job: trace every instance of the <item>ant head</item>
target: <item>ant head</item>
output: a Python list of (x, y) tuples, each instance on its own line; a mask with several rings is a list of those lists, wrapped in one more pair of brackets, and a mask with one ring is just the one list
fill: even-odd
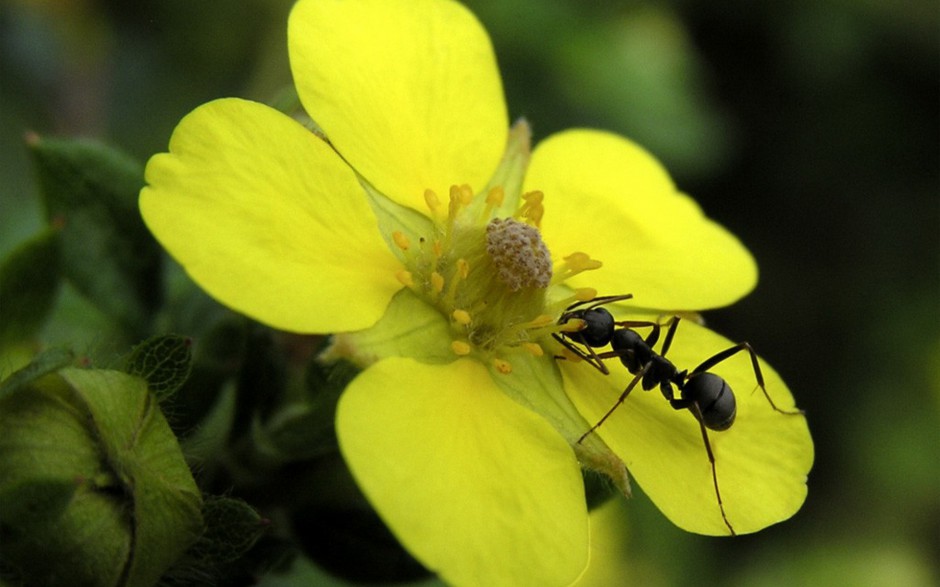
[(576, 333), (582, 343), (592, 347), (601, 347), (606, 345), (610, 342), (610, 338), (614, 331), (614, 319), (610, 312), (603, 308), (593, 308), (578, 312), (578, 317), (585, 322), (584, 328)]

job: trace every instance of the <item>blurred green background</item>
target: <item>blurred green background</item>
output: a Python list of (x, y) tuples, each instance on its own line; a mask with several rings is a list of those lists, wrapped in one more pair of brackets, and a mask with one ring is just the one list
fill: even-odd
[[(728, 540), (703, 538), (678, 531), (640, 495), (625, 508), (626, 569), (636, 583), (659, 585), (708, 584), (929, 585), (940, 581), (940, 233), (940, 10), (934, 1), (838, 0), (615, 2), (476, 0), (466, 2), (490, 31), (501, 67), (511, 115), (529, 118), (537, 140), (565, 127), (586, 126), (610, 129), (639, 141), (665, 163), (679, 186), (748, 245), (762, 269), (758, 289), (735, 306), (706, 314), (710, 326), (735, 340), (749, 340), (785, 378), (808, 416), (817, 451), (806, 505), (792, 520), (751, 536)], [(142, 0), (13, 0), (0, 9), (0, 252), (4, 253), (41, 228), (42, 214), (23, 133), (99, 137), (143, 160), (166, 147), (172, 128), (191, 108), (217, 97), (236, 96), (271, 102), (290, 81), (285, 40), (288, 0)], [(669, 218), (649, 218), (668, 232)]]

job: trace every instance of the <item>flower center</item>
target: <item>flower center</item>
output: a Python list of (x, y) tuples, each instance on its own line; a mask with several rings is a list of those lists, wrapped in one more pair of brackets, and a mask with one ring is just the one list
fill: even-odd
[(601, 264), (582, 253), (572, 254), (553, 267), (551, 255), (541, 236), (539, 225), (544, 212), (542, 192), (535, 191), (523, 194), (521, 205), (511, 218), (496, 218), (493, 213), (503, 202), (503, 189), (498, 185), (487, 192), (483, 201), (475, 201), (471, 187), (452, 186), (445, 216), (440, 200), (432, 190), (426, 190), (425, 200), (434, 223), (434, 234), (419, 235), (416, 247), (402, 231), (393, 233), (393, 241), (400, 250), (405, 267), (397, 276), (401, 282), (448, 317), (454, 337), (450, 348), (458, 355), (475, 355), (504, 373), (511, 373), (510, 356), (520, 352), (540, 356), (545, 353), (539, 341), (553, 331), (578, 329), (578, 324), (557, 325), (553, 315), (576, 299), (590, 299), (595, 292), (582, 289), (553, 304), (547, 303), (546, 294), (550, 287), (581, 271), (598, 268)]

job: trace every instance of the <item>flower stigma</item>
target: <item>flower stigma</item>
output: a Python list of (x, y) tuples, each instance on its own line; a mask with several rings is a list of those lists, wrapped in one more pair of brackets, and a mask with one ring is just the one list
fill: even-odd
[(486, 191), (481, 207), (470, 185), (451, 186), (446, 210), (437, 194), (428, 188), (423, 197), (433, 221), (433, 234), (419, 236), (415, 244), (401, 231), (392, 232), (392, 240), (405, 267), (396, 275), (400, 282), (448, 318), (452, 335), (451, 350), (458, 356), (475, 356), (505, 375), (512, 372), (511, 356), (518, 352), (540, 357), (546, 353), (539, 341), (553, 332), (577, 330), (581, 325), (574, 321), (561, 325), (555, 322), (558, 311), (573, 301), (593, 298), (596, 292), (585, 289), (554, 303), (546, 301), (549, 288), (582, 271), (600, 268), (601, 264), (584, 253), (573, 253), (555, 265), (539, 229), (544, 212), (544, 193), (533, 190), (522, 195), (521, 204), (511, 217), (498, 217), (496, 213), (504, 199), (504, 188), (498, 185)]

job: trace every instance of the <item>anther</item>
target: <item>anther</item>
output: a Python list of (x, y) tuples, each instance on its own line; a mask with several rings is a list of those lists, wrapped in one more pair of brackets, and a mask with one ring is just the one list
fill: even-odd
[(452, 317), (456, 323), (465, 326), (471, 324), (471, 317), (468, 311), (457, 309), (452, 312)]
[(573, 298), (577, 301), (590, 301), (597, 297), (597, 290), (594, 288), (579, 288), (575, 290)]
[(481, 221), (485, 221), (491, 217), (493, 210), (501, 206), (504, 200), (504, 189), (500, 184), (491, 188), (487, 194), (485, 201), (485, 206), (481, 216)]
[(462, 258), (457, 260), (456, 264), (457, 268), (457, 275), (462, 279), (466, 279), (469, 273), (469, 263), (464, 259)]
[(524, 203), (517, 211), (514, 217), (524, 219), (530, 224), (536, 227), (540, 227), (540, 222), (544, 214), (544, 208), (543, 203), (544, 195), (542, 191), (535, 190), (522, 195)]
[(544, 350), (541, 345), (531, 342), (523, 342), (520, 346), (527, 352), (533, 356), (540, 357), (544, 355)]
[(454, 353), (459, 356), (465, 356), (470, 355), (472, 348), (468, 342), (458, 340), (454, 340), (451, 344), (451, 348)]
[(445, 281), (442, 275), (436, 271), (431, 273), (430, 279), (432, 290), (435, 294), (439, 294), (443, 290)]
[(555, 268), (552, 284), (560, 283), (583, 271), (594, 270), (599, 268), (603, 265), (601, 261), (592, 259), (590, 256), (582, 252), (576, 252), (565, 257), (559, 267)]
[(403, 251), (407, 251), (410, 247), (410, 242), (407, 236), (403, 233), (399, 231), (394, 231), (392, 234), (393, 242)]
[(414, 288), (414, 283), (412, 273), (406, 270), (401, 270), (396, 273), (397, 280), (405, 286), (410, 288)]
[(428, 208), (432, 213), (432, 214), (436, 214), (440, 206), (440, 199), (434, 191), (430, 189), (425, 189), (424, 196), (425, 202)]
[(507, 361), (497, 358), (492, 359), (492, 363), (495, 369), (502, 374), (508, 375), (512, 372), (512, 368), (511, 364)]

